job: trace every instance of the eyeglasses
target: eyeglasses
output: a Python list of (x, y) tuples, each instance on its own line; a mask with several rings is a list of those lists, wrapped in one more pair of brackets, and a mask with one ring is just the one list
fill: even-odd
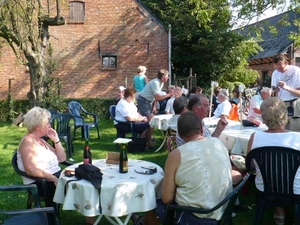
[(199, 103), (195, 105), (198, 106), (202, 106), (206, 108), (210, 108), (210, 105), (209, 104), (205, 104)]

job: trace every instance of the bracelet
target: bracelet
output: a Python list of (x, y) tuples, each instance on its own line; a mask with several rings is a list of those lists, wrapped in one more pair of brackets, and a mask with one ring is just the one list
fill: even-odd
[(57, 144), (61, 142), (60, 140), (56, 142), (54, 143)]

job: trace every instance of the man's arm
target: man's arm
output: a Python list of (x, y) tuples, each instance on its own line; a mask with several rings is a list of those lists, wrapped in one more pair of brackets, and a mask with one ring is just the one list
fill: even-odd
[(160, 95), (158, 94), (154, 95), (155, 99), (155, 101), (157, 101), (158, 102), (171, 97), (174, 95), (171, 93), (169, 93), (165, 95)]
[(162, 200), (164, 204), (168, 204), (174, 202), (176, 190), (175, 178), (175, 174), (180, 163), (180, 153), (178, 149), (175, 149), (169, 154), (165, 164), (165, 173), (162, 185)]

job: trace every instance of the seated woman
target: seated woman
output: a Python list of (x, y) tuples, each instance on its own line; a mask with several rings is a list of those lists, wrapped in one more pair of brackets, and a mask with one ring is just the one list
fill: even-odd
[[(34, 177), (45, 178), (47, 181), (50, 192), (49, 196), (54, 196), (55, 188), (62, 169), (59, 166), (59, 162), (62, 162), (66, 160), (66, 156), (65, 151), (59, 139), (56, 131), (51, 127), (50, 122), (51, 115), (48, 110), (38, 107), (34, 107), (27, 112), (24, 116), (24, 122), (27, 128), (28, 132), (23, 138), (20, 143), (17, 152), (17, 161), (19, 169), (26, 172), (29, 175)], [(24, 184), (37, 184), (38, 189), (40, 197), (44, 195), (41, 185), (38, 181), (26, 177), (22, 177)], [(55, 147), (53, 147), (42, 138), (44, 135), (54, 142)]]
[(124, 98), (120, 100), (116, 107), (115, 118), (114, 124), (118, 130), (127, 133), (131, 132), (131, 128), (130, 124), (121, 122), (126, 122), (128, 121), (133, 122), (133, 128), (132, 128), (134, 132), (140, 134), (142, 138), (143, 137), (146, 138), (147, 145), (148, 149), (153, 147), (151, 139), (151, 132), (149, 123), (146, 116), (142, 116), (137, 112), (137, 108), (134, 103), (135, 98), (135, 94), (136, 92), (134, 88), (128, 87), (127, 89), (126, 87), (124, 94)]
[[(269, 146), (277, 146), (286, 147), (298, 150), (300, 150), (299, 143), (300, 134), (297, 132), (287, 131), (285, 128), (288, 121), (286, 106), (283, 101), (276, 97), (265, 98), (260, 107), (261, 114), (263, 122), (267, 125), (268, 129), (264, 131), (259, 131), (252, 134), (249, 140), (247, 152), (249, 153), (252, 149), (260, 147)], [(280, 207), (276, 207), (274, 217), (275, 223), (278, 225), (284, 224), (285, 214), (284, 210)], [(255, 180), (256, 188), (260, 191), (264, 191), (264, 186), (262, 176), (258, 167), (256, 167), (256, 175)], [(300, 194), (300, 170), (298, 169), (295, 179), (294, 184), (294, 194)]]
[[(219, 139), (212, 137), (202, 137), (202, 123), (198, 116), (191, 112), (185, 112), (178, 118), (178, 131), (180, 135), (186, 143), (174, 150), (169, 154), (165, 164), (165, 174), (162, 186), (162, 199), (157, 201), (157, 211), (159, 219), (163, 222), (165, 215), (165, 204), (175, 203), (181, 205), (195, 207), (211, 208), (217, 204), (230, 193), (232, 189), (231, 166), (226, 147), (222, 143)], [(210, 218), (218, 220), (221, 218), (225, 207), (221, 207), (213, 213), (206, 215), (196, 215), (195, 219), (201, 221), (201, 218)], [(155, 211), (149, 211), (143, 221), (147, 225), (152, 225), (159, 224)]]

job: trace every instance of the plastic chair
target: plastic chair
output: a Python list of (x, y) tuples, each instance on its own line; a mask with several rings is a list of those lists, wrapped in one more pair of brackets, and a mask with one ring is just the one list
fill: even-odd
[(58, 136), (60, 140), (64, 140), (65, 143), (68, 156), (70, 159), (72, 156), (72, 152), (74, 152), (72, 139), (71, 130), (71, 122), (75, 123), (75, 119), (73, 115), (66, 113), (62, 113), (54, 116), (51, 120), (51, 125), (57, 132)]
[(235, 202), (237, 198), (238, 194), (249, 178), (250, 174), (247, 173), (244, 177), (242, 181), (236, 186), (234, 188), (231, 193), (227, 196), (219, 203), (211, 209), (195, 208), (196, 207), (181, 206), (173, 204), (168, 204), (166, 207), (166, 220), (164, 224), (167, 225), (173, 225), (174, 223), (174, 218), (175, 212), (185, 212), (190, 213), (207, 214), (211, 213), (221, 207), (227, 203), (227, 205), (224, 212), (222, 217), (220, 221), (216, 221), (219, 225), (232, 224), (232, 212)]
[(300, 196), (293, 193), (293, 186), (295, 175), (300, 165), (300, 151), (295, 149), (273, 146), (275, 147), (267, 146), (254, 149), (249, 152), (246, 158), (246, 167), (248, 171), (253, 171), (253, 166), (252, 162), (254, 159), (260, 170), (263, 179), (264, 187), (264, 191), (258, 194), (256, 211), (254, 224), (261, 224), (263, 217), (265, 206), (282, 207), (287, 207), (294, 206), (295, 212), (296, 224), (300, 225), (300, 203), (299, 198)]
[(0, 192), (7, 192), (6, 195), (2, 195), (1, 199), (2, 201), (6, 198), (10, 198), (8, 192), (21, 192), (25, 191), (29, 192), (34, 199), (34, 209), (23, 209), (11, 210), (11, 208), (6, 210), (4, 209), (0, 209), (0, 213), (1, 217), (4, 216), (9, 218), (4, 220), (3, 225), (20, 225), (18, 224), (27, 225), (42, 225), (40, 224), (47, 225), (60, 225), (57, 218), (53, 207), (45, 207), (41, 208), (40, 199), (39, 200), (38, 190), (36, 185), (12, 185), (10, 186), (0, 186)]
[[(98, 115), (95, 114), (87, 111), (79, 102), (76, 101), (72, 101), (68, 103), (68, 109), (69, 113), (73, 115), (75, 117), (74, 132), (74, 137), (75, 139), (76, 130), (77, 128), (81, 128), (81, 132), (82, 138), (87, 139), (89, 138), (89, 129), (93, 127), (96, 127), (98, 136), (98, 139), (100, 139), (99, 126)], [(86, 122), (85, 117), (87, 116), (92, 116), (93, 120), (93, 122)]]
[[(53, 202), (53, 196), (50, 196), (49, 193), (49, 188), (48, 188), (46, 179), (41, 178), (33, 177), (29, 175), (25, 172), (21, 170), (18, 168), (17, 159), (17, 151), (13, 154), (12, 159), (12, 164), (13, 168), (19, 175), (27, 177), (39, 181), (42, 187), (44, 194), (44, 196), (40, 196), (41, 200), (43, 200), (44, 201), (46, 206), (49, 207), (53, 206), (56, 210), (57, 209), (57, 205)], [(27, 202), (27, 207), (28, 209), (32, 207), (33, 199), (33, 197), (29, 192)], [(66, 161), (59, 164), (61, 164), (67, 166), (69, 166), (73, 164), (73, 163)], [(58, 211), (57, 212), (58, 214)]]
[(131, 121), (124, 122), (116, 120), (115, 117), (116, 105), (112, 105), (109, 107), (109, 111), (112, 118), (119, 123), (121, 123), (128, 124), (128, 128), (129, 128), (126, 132), (118, 130), (116, 126), (115, 127), (117, 131), (117, 138), (125, 138), (126, 134), (131, 133), (133, 138), (134, 137), (138, 136), (136, 134), (133, 130), (133, 126), (134, 122), (129, 122)]

